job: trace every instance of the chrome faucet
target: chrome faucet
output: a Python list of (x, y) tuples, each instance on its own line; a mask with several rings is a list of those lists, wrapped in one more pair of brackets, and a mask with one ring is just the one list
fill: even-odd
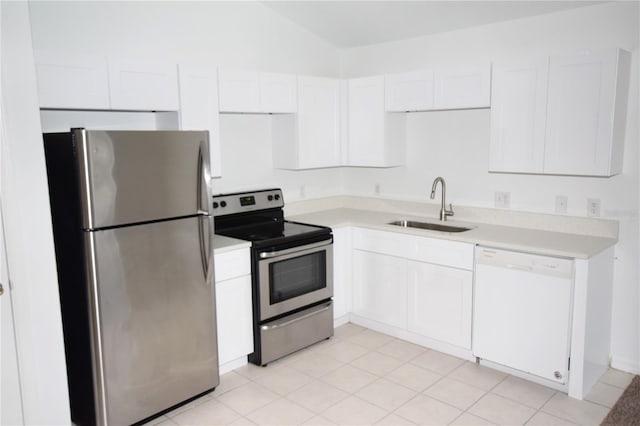
[(432, 185), (432, 188), (430, 196), (431, 200), (435, 198), (435, 193), (437, 186), (438, 182), (440, 182), (442, 187), (442, 193), (440, 215), (440, 221), (446, 221), (446, 216), (453, 216), (454, 214), (451, 203), (449, 206), (449, 210), (447, 210), (445, 206), (446, 204), (445, 200), (446, 194), (446, 185), (444, 179), (438, 175), (435, 179)]

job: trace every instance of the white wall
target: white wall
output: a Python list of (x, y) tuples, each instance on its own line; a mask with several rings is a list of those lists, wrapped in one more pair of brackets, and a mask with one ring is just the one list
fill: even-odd
[[(214, 64), (223, 67), (234, 67), (277, 72), (335, 77), (340, 74), (340, 58), (338, 49), (276, 14), (270, 9), (256, 2), (64, 2), (30, 2), (31, 19), (34, 49), (45, 49), (113, 56), (133, 56), (177, 62)], [(224, 114), (220, 119), (223, 169), (223, 178), (214, 180), (214, 193), (271, 186), (282, 187), (287, 201), (339, 194), (342, 189), (342, 169), (326, 169), (310, 171), (273, 170), (271, 150), (271, 121), (269, 116)]]
[(409, 114), (407, 124), (407, 163), (405, 167), (377, 170), (352, 168), (345, 171), (345, 189), (347, 193), (373, 195), (375, 183), (381, 183), (381, 194), (427, 201), (433, 179), (440, 174), (447, 180), (447, 201), (455, 204), (488, 207), (494, 207), (494, 191), (510, 191), (512, 209), (555, 213), (555, 195), (568, 195), (568, 210), (571, 215), (586, 216), (586, 198), (601, 198), (603, 216), (620, 220), (620, 241), (616, 248), (612, 343), (613, 365), (626, 370), (640, 372), (640, 345), (638, 247), (639, 219), (638, 78), (639, 2), (620, 2), (594, 6), (403, 41), (342, 51), (345, 76), (359, 76), (409, 70), (432, 65), (462, 63), (516, 55), (542, 54), (582, 48), (621, 47), (633, 52), (632, 76), (629, 104), (623, 174), (610, 178), (563, 177), (488, 173), (489, 110), (444, 111)]
[(2, 10), (1, 34), (2, 48), (2, 163), (2, 182), (1, 191), (14, 317), (17, 350), (25, 424), (57, 425), (70, 423), (62, 328), (57, 282), (43, 145), (38, 112), (35, 73), (27, 4), (23, 2), (4, 2), (0, 3)]

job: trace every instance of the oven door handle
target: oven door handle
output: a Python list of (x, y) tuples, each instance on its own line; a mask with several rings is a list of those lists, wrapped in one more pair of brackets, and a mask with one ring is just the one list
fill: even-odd
[(328, 239), (320, 242), (297, 247), (278, 251), (264, 252), (259, 252), (259, 259), (267, 259), (271, 258), (285, 255), (293, 253), (305, 251), (317, 248), (331, 245), (333, 243), (332, 239)]

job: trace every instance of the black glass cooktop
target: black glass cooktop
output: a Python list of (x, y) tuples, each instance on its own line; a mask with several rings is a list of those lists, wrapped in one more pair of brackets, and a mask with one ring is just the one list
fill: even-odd
[(274, 244), (284, 241), (288, 241), (328, 234), (331, 232), (330, 228), (283, 220), (277, 221), (268, 221), (227, 228), (217, 228), (216, 233), (222, 235), (243, 240), (251, 241), (255, 243), (270, 243)]

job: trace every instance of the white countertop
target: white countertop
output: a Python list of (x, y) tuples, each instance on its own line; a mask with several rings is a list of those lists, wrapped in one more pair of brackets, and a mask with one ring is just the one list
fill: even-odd
[[(373, 211), (350, 208), (336, 208), (309, 213), (288, 216), (287, 219), (336, 228), (346, 226), (354, 226), (415, 235), (420, 235), (436, 238), (465, 242), (493, 247), (562, 257), (586, 259), (617, 243), (617, 238), (570, 233), (466, 221), (458, 221), (454, 218), (441, 222), (431, 217), (408, 215), (396, 212)], [(449, 225), (471, 227), (469, 231), (457, 233), (452, 233), (395, 226), (387, 223), (400, 219), (416, 220), (425, 222), (444, 223)]]
[(236, 239), (216, 234), (214, 237), (214, 243), (213, 241), (214, 249), (214, 255), (243, 248), (247, 248), (251, 246), (251, 242), (247, 241)]

